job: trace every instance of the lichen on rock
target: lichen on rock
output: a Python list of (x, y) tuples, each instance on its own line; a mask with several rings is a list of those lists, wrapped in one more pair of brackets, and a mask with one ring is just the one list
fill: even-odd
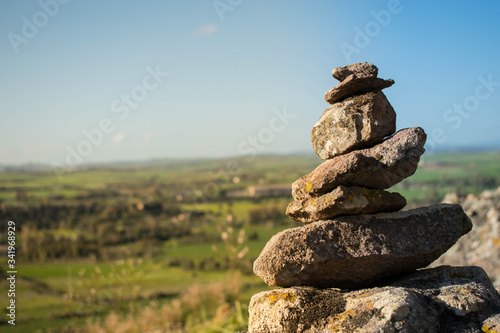
[[(449, 198), (457, 202), (418, 208), (406, 212), (398, 211), (406, 202), (400, 194), (383, 191), (413, 174), (423, 153), (426, 134), (421, 127), (407, 128), (395, 133), (395, 112), (381, 90), (392, 85), (395, 81), (377, 78), (378, 68), (370, 63), (359, 63), (333, 69), (332, 75), (342, 82), (326, 93), (325, 98), (332, 105), (327, 108), (311, 132), (312, 146), (317, 155), (328, 160), (292, 184), (292, 194), (295, 200), (287, 208), (287, 215), (308, 225), (285, 230), (273, 236), (254, 263), (254, 272), (269, 285), (287, 287), (254, 295), (249, 306), (249, 333), (282, 332), (377, 332), (434, 332), (487, 333), (500, 331), (500, 296), (483, 270), (478, 267), (455, 267), (445, 266), (417, 271), (435, 261), (472, 228), (472, 222), (459, 204), (459, 197)], [(485, 213), (486, 223), (478, 222), (476, 229), (480, 231), (470, 244), (462, 242), (444, 258), (456, 253), (459, 261), (463, 262), (468, 250), (480, 248), (495, 254), (500, 247), (499, 207)], [(463, 203), (475, 202), (473, 196)], [(478, 210), (470, 208), (472, 215)], [(471, 206), (481, 207), (480, 203)]]
[[(460, 267), (442, 266), (437, 268), (422, 270), (387, 281), (387, 285), (373, 288), (350, 291), (338, 289), (318, 289), (310, 287), (294, 287), (259, 293), (253, 296), (250, 305), (249, 332), (375, 332), (407, 332), (411, 333), (426, 332), (481, 332), (495, 332), (500, 327), (499, 314), (500, 297), (493, 287), (484, 270), (478, 267)], [(271, 304), (265, 301), (271, 295), (296, 294), (295, 301), (282, 301)]]

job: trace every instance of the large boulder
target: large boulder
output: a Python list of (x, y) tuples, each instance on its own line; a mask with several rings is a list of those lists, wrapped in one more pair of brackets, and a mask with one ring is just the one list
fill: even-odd
[(371, 148), (354, 151), (334, 158), (324, 162), (309, 174), (300, 178), (292, 184), (292, 195), (297, 200), (320, 196), (331, 191), (340, 185), (349, 186), (358, 186), (379, 189), (385, 189), (390, 187), (410, 176), (416, 171), (420, 157), (424, 151), (423, 147), (427, 136), (421, 127), (402, 129), (388, 139)]
[(285, 230), (273, 236), (254, 263), (254, 273), (263, 279), (269, 286), (304, 286), (350, 288), (358, 288), (370, 286), (379, 280), (388, 276), (410, 271), (427, 266), (447, 250), (463, 235), (471, 230), (472, 224), (459, 205), (442, 204), (401, 212), (339, 217), (331, 220), (320, 221), (300, 227)]
[(464, 197), (447, 195), (445, 200), (454, 202), (462, 205), (464, 210), (468, 216), (470, 216), (474, 227), (472, 231), (457, 242), (457, 244), (441, 257), (437, 260), (436, 264), (457, 265), (474, 265), (481, 266), (488, 274), (497, 290), (500, 290), (500, 186), (495, 190), (487, 190), (480, 194), (471, 194)]
[(396, 128), (396, 114), (386, 97), (382, 92), (370, 92), (365, 94), (349, 98), (341, 102), (336, 103), (327, 108), (313, 128), (311, 134), (311, 140), (314, 151), (321, 159), (329, 159), (356, 149), (369, 147), (374, 144), (380, 142), (384, 138), (394, 133)]
[(451, 332), (498, 332), (499, 327), (500, 297), (492, 285), (484, 271), (478, 267), (458, 267), (443, 266), (436, 268), (423, 270), (394, 279), (388, 286), (350, 291), (335, 289), (318, 289), (311, 287), (294, 287), (259, 293), (252, 297), (249, 308), (249, 333), (284, 332), (362, 332), (367, 333), (392, 332), (425, 333)]
[(385, 88), (392, 86), (394, 83), (393, 79), (385, 80), (369, 74), (359, 73), (357, 74), (352, 74), (347, 77), (340, 83), (325, 93), (325, 99), (328, 103), (333, 104), (336, 102), (341, 101), (349, 97), (373, 91), (379, 91)]
[(354, 186), (350, 187), (340, 186), (333, 191), (316, 198), (312, 198), (294, 201), (289, 204), (286, 210), (286, 214), (293, 219), (304, 223), (308, 223), (343, 215), (353, 215), (400, 211), (406, 204), (405, 198), (398, 193), (393, 193), (381, 190), (370, 189)]

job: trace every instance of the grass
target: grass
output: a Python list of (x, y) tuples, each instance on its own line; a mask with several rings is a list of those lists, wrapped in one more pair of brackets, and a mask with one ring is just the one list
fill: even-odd
[[(232, 276), (225, 270), (188, 270), (167, 265), (172, 259), (185, 259), (197, 262), (212, 257), (221, 261), (227, 253), (220, 234), (230, 225), (244, 228), (247, 236), (258, 235), (240, 246), (248, 246), (247, 259), (256, 258), (269, 239), (280, 230), (301, 225), (284, 217), (285, 206), (293, 199), (289, 198), (247, 199), (216, 202), (181, 203), (181, 210), (204, 212), (209, 216), (201, 222), (181, 221), (190, 224), (191, 234), (182, 238), (160, 242), (158, 255), (141, 260), (132, 254), (132, 262), (116, 260), (97, 261), (91, 258), (72, 260), (53, 260), (43, 263), (31, 263), (18, 259), (17, 302), (19, 327), (1, 324), (0, 332), (39, 332), (58, 331), (64, 326), (83, 327), (87, 330), (109, 328), (115, 322), (135, 321), (146, 328), (148, 323), (140, 320), (140, 316), (173, 316), (172, 321), (191, 325), (193, 332), (224, 332), (243, 328), (241, 315), (252, 294), (270, 289), (255, 275), (239, 275), (238, 297), (219, 285), (221, 281), (229, 285)], [(97, 168), (64, 174), (60, 184), (52, 171), (20, 172), (0, 172), (0, 200), (3, 205), (37, 206), (41, 203), (51, 203), (56, 196), (64, 204), (85, 204), (89, 195), (116, 192), (116, 196), (103, 197), (99, 202), (110, 207), (118, 201), (128, 203), (169, 200), (178, 193), (203, 188), (207, 182), (213, 182), (213, 174), (224, 176), (224, 168), (230, 160), (205, 160), (207, 161), (157, 162), (150, 166), (132, 165), (114, 165), (111, 169)], [(425, 157), (414, 175), (391, 189), (401, 193), (415, 206), (434, 200), (439, 201), (447, 193), (458, 189), (465, 193), (477, 193), (488, 187), (487, 182), (493, 180), (497, 187), (500, 183), (500, 153), (478, 154), (436, 154)], [(241, 167), (235, 174), (242, 180), (238, 183), (223, 181), (219, 189), (226, 190), (239, 189), (262, 182), (266, 184), (288, 184), (316, 168), (322, 162), (317, 157), (285, 157), (269, 156), (257, 158), (250, 162), (240, 161)], [(204, 311), (205, 315), (189, 313), (189, 295), (200, 298), (203, 288), (194, 286), (204, 286), (223, 292), (231, 300), (212, 298), (213, 309), (202, 304), (196, 305), (196, 311)], [(250, 211), (270, 209), (274, 207), (284, 214), (274, 219), (250, 222)], [(68, 237), (90, 232), (84, 228), (74, 229), (65, 228), (51, 230), (55, 235)], [(140, 242), (114, 245), (123, 252), (143, 246)], [(95, 217), (74, 216), (70, 222), (77, 219), (89, 224), (94, 223)], [(18, 191), (27, 191), (27, 201), (18, 201)], [(7, 304), (8, 300), (6, 293), (0, 293), (0, 304)], [(99, 325), (85, 323), (88, 319), (103, 320)], [(180, 301), (181, 317), (172, 306)], [(6, 281), (3, 277), (0, 281), (0, 290), (6, 290)], [(118, 220), (106, 221), (117, 225), (124, 222), (125, 217)], [(6, 257), (0, 259), (0, 268), (6, 267)], [(127, 219), (134, 223), (136, 217), (130, 215)], [(229, 215), (234, 219), (231, 223), (226, 222)], [(130, 327), (137, 328), (132, 322)], [(241, 307), (237, 310), (238, 301)]]
[[(145, 260), (135, 269), (126, 271), (120, 279), (120, 268), (127, 265), (119, 261), (97, 262), (90, 260), (78, 260), (73, 262), (61, 261), (54, 261), (43, 264), (31, 263), (18, 265), (18, 274), (23, 278), (18, 285), (19, 292), (17, 299), (20, 305), (17, 312), (22, 314), (19, 324), (27, 330), (30, 322), (38, 322), (38, 328), (58, 328), (63, 321), (58, 317), (66, 317), (66, 322), (82, 323), (78, 316), (82, 312), (96, 312), (97, 318), (101, 318), (109, 313), (109, 306), (103, 307), (97, 298), (101, 296), (124, 299), (151, 298), (160, 295), (176, 295), (196, 284), (209, 285), (227, 278), (227, 271), (209, 271), (185, 270), (175, 267), (167, 267), (164, 260)], [(220, 252), (213, 252), (211, 244), (180, 244), (170, 241), (164, 244), (162, 258), (194, 258), (198, 260), (212, 256), (220, 256)], [(246, 243), (250, 249), (248, 257), (257, 257), (269, 238), (285, 227), (250, 226), (247, 232), (259, 232), (259, 239)], [(242, 301), (248, 302), (249, 298), (256, 292), (269, 289), (255, 276), (242, 277), (248, 286), (255, 286), (242, 294)], [(92, 301), (84, 301), (91, 289), (95, 289), (95, 296)], [(8, 302), (6, 295), (0, 294), (0, 303)], [(132, 292), (134, 286), (141, 286), (136, 295)], [(2, 325), (0, 330), (9, 332), (10, 327)], [(217, 247), (222, 250), (225, 246), (220, 242), (216, 242)], [(75, 296), (71, 300), (67, 296), (70, 292)], [(2, 283), (0, 287), (4, 289), (6, 283)], [(25, 282), (35, 280), (36, 284)], [(131, 273), (141, 273), (138, 277)], [(6, 260), (2, 260), (2, 268)], [(123, 305), (118, 305), (117, 310)]]

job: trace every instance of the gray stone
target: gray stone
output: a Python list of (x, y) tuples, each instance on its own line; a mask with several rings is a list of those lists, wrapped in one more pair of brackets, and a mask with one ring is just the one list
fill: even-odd
[(406, 204), (405, 198), (398, 193), (393, 193), (381, 190), (370, 189), (354, 186), (350, 187), (340, 186), (331, 192), (316, 198), (312, 198), (291, 202), (286, 209), (286, 214), (291, 218), (297, 221), (308, 223), (324, 219), (331, 218), (342, 215), (353, 215), (386, 212), (393, 212), (402, 209)]
[(376, 77), (378, 74), (378, 69), (375, 65), (365, 62), (357, 63), (342, 67), (337, 67), (332, 70), (332, 76), (341, 82), (345, 80), (348, 76), (354, 74), (362, 74), (374, 76)]
[(328, 107), (313, 128), (311, 134), (311, 140), (314, 151), (321, 159), (329, 159), (339, 155), (344, 154), (356, 149), (365, 148), (369, 147), (381, 141), (386, 137), (394, 133), (396, 128), (396, 114), (386, 97), (382, 92), (370, 92), (365, 94), (352, 97)]
[(495, 190), (487, 190), (480, 194), (471, 194), (464, 197), (455, 196), (451, 197), (451, 195), (445, 197), (446, 200), (455, 202), (462, 205), (464, 210), (468, 216), (470, 216), (474, 227), (472, 231), (457, 242), (457, 244), (437, 260), (435, 264), (458, 265), (474, 265), (481, 266), (488, 274), (497, 290), (500, 290), (500, 186)]
[(447, 250), (463, 235), (470, 231), (472, 224), (459, 205), (441, 204), (402, 212), (337, 217), (331, 220), (320, 221), (300, 227), (285, 230), (273, 236), (254, 263), (254, 273), (263, 279), (269, 286), (303, 286), (353, 288), (372, 286), (376, 281), (391, 275), (410, 271), (427, 266)]
[(323, 163), (312, 172), (296, 181), (292, 185), (292, 195), (297, 200), (320, 196), (331, 191), (338, 186), (342, 185), (349, 186), (358, 186), (379, 189), (385, 189), (390, 187), (413, 174), (416, 170), (420, 157), (423, 153), (426, 136), (424, 130), (419, 127), (400, 130), (395, 135), (372, 148), (354, 151), (344, 155), (338, 156)]
[(295, 287), (263, 292), (252, 296), (249, 308), (249, 333), (284, 332), (362, 332), (366, 333), (393, 332), (421, 333), (434, 332), (482, 332), (498, 332), (500, 297), (492, 285), (484, 271), (478, 267), (458, 267), (442, 266), (437, 268), (423, 270), (399, 278), (391, 282), (389, 286), (351, 291), (336, 289), (318, 289), (311, 287)]
[(358, 74), (352, 74), (336, 86), (325, 93), (325, 101), (331, 104), (356, 95), (374, 91), (378, 91), (391, 86), (395, 83), (393, 79), (386, 80), (362, 73)]

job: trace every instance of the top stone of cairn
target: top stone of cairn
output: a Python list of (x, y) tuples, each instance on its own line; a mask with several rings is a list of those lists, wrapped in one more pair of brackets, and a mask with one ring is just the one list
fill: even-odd
[(375, 65), (365, 62), (358, 63), (352, 64), (347, 66), (334, 68), (332, 72), (332, 76), (341, 82), (345, 80), (348, 76), (354, 74), (364, 74), (376, 77), (378, 74), (378, 69)]
[(385, 80), (377, 77), (378, 71), (377, 67), (372, 64), (366, 63), (358, 63), (343, 67), (333, 68), (332, 75), (340, 81), (340, 83), (325, 93), (325, 101), (331, 104), (341, 101), (346, 98), (372, 91), (379, 91), (394, 84), (393, 79)]

